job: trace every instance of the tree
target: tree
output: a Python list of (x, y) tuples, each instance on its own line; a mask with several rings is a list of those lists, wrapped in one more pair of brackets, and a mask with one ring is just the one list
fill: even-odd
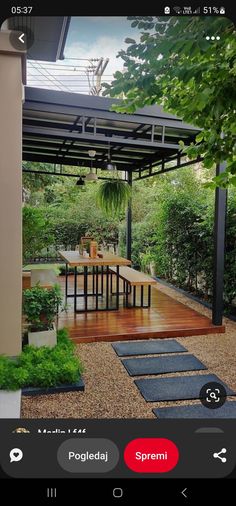
[[(218, 185), (224, 187), (231, 185), (236, 186), (236, 159), (235, 146), (236, 124), (235, 112), (236, 96), (236, 67), (235, 63), (236, 47), (235, 29), (233, 23), (226, 18), (218, 17), (164, 17), (143, 17), (131, 16), (131, 26), (140, 29), (140, 38), (139, 42), (129, 38), (125, 40), (129, 44), (127, 50), (121, 50), (118, 55), (124, 60), (124, 72), (116, 72), (111, 85), (106, 84), (104, 94), (113, 97), (118, 97), (122, 91), (125, 96), (124, 100), (112, 108), (121, 112), (134, 112), (137, 108), (158, 103), (167, 111), (177, 115), (185, 121), (202, 129), (191, 146), (185, 147), (182, 142), (181, 147), (191, 159), (195, 158), (199, 155), (204, 157), (204, 166), (209, 169), (216, 163), (226, 160), (227, 164), (226, 171), (220, 176), (212, 178), (211, 186)], [(206, 36), (215, 36), (214, 40), (206, 40)]]
[(26, 262), (27, 259), (40, 253), (43, 248), (45, 248), (53, 243), (53, 236), (49, 232), (49, 223), (47, 219), (46, 219), (42, 210), (30, 206), (26, 206), (22, 208), (23, 216), (23, 258)]

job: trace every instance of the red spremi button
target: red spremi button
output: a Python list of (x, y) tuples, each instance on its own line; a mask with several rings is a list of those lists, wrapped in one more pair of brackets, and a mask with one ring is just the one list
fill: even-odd
[(171, 440), (163, 438), (140, 438), (131, 441), (126, 447), (124, 453), (124, 459), (127, 466), (133, 471), (140, 473), (163, 473), (171, 471), (177, 464), (179, 459), (179, 452), (177, 447)]

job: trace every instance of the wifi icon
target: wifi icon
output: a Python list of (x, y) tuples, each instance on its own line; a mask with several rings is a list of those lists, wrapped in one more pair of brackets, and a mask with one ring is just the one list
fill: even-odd
[(175, 14), (179, 14), (178, 15), (182, 13), (182, 11), (181, 7), (175, 6), (174, 8), (173, 6), (173, 10), (177, 13)]

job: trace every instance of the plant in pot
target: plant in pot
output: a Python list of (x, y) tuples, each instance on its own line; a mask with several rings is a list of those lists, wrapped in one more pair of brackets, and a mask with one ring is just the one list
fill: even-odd
[(111, 216), (113, 215), (117, 215), (119, 212), (124, 211), (128, 204), (129, 200), (131, 196), (131, 189), (128, 183), (125, 181), (115, 177), (112, 178), (112, 179), (104, 181), (100, 183), (97, 195), (97, 203), (105, 212)]
[(23, 313), (27, 320), (29, 326), (28, 333), (28, 343), (37, 347), (44, 346), (54, 347), (57, 343), (57, 335), (55, 325), (55, 320), (63, 299), (60, 286), (56, 284), (50, 289), (45, 289), (38, 284), (30, 289), (23, 290)]

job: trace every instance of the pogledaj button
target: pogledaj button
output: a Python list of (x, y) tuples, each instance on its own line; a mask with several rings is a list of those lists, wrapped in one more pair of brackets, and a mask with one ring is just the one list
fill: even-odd
[(164, 438), (140, 438), (132, 441), (126, 446), (124, 454), (124, 459), (127, 466), (133, 471), (140, 473), (165, 473), (171, 471), (177, 465), (179, 458), (179, 452), (175, 443), (168, 439)]
[(60, 466), (65, 470), (72, 473), (105, 473), (110, 471), (116, 467), (119, 459), (119, 451), (116, 445), (110, 439), (96, 438), (86, 438), (84, 439), (70, 439), (63, 442), (60, 446), (57, 453), (57, 459)]

